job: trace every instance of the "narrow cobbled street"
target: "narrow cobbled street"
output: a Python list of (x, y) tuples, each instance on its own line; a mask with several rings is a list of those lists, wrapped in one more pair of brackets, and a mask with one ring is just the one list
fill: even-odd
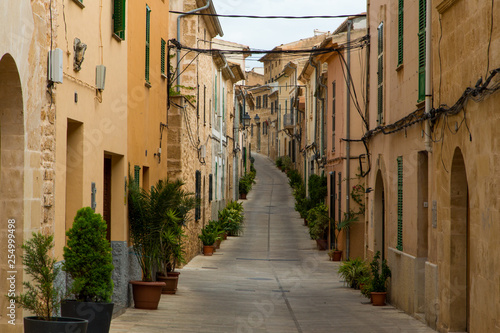
[(419, 321), (390, 306), (374, 307), (359, 292), (344, 286), (337, 273), (338, 263), (330, 262), (325, 251), (316, 251), (314, 242), (309, 239), (307, 230), (294, 207), (294, 200), (285, 174), (279, 171), (267, 157), (254, 154), (257, 173), (256, 183), (244, 203), (245, 227), (242, 237), (229, 237), (212, 257), (198, 256), (182, 269), (177, 295), (163, 295), (158, 310), (147, 310), (127, 309), (126, 313), (113, 320), (111, 332), (208, 332), (212, 333), (227, 332), (270, 332), (274, 333), (307, 332), (434, 332)]

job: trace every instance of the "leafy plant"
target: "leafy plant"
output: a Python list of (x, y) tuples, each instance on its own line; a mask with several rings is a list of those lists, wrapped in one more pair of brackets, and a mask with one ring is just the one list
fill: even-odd
[(324, 176), (320, 176), (313, 174), (309, 176), (308, 188), (310, 200), (311, 200), (313, 205), (316, 205), (320, 203), (324, 203), (324, 200), (327, 194), (327, 178)]
[(344, 214), (344, 218), (342, 221), (338, 222), (334, 222), (335, 240), (335, 249), (338, 250), (338, 238), (341, 232), (345, 229), (349, 228), (351, 224), (352, 223), (358, 221), (358, 217), (354, 214), (351, 212), (345, 212)]
[(298, 171), (294, 169), (291, 169), (287, 174), (287, 175), (289, 179), (289, 185), (294, 189), (297, 187), (302, 185), (302, 177)]
[(224, 231), (229, 235), (234, 236), (238, 236), (240, 233), (242, 228), (243, 216), (239, 210), (235, 209), (226, 207), (218, 213), (218, 218)]
[(355, 259), (346, 261), (341, 264), (339, 268), (338, 272), (347, 284), (352, 288), (358, 289), (362, 279), (369, 277), (370, 271), (367, 265), (363, 260), (357, 258)]
[(215, 243), (217, 236), (217, 234), (212, 230), (206, 226), (206, 227), (201, 230), (201, 235), (200, 233), (199, 238), (202, 242), (204, 246), (211, 246)]
[(317, 206), (309, 210), (307, 216), (309, 231), (311, 239), (315, 240), (322, 239), (326, 239), (329, 225), (330, 218), (328, 216), (328, 207), (322, 203)]
[(291, 170), (293, 169), (293, 164), (290, 157), (288, 156), (283, 156), (282, 159), (282, 169), (287, 173)]
[(248, 194), (248, 193), (252, 188), (254, 182), (252, 177), (251, 174), (252, 173), (248, 173), (242, 177), (241, 178), (239, 182), (239, 193), (242, 194)]
[(112, 250), (109, 242), (106, 238), (106, 232), (107, 226), (101, 215), (96, 213), (89, 207), (79, 209), (75, 217), (72, 228), (65, 233), (68, 238), (67, 244), (64, 248), (64, 257), (63, 270), (67, 272), (73, 279), (73, 283), (70, 292), (75, 295), (76, 301), (93, 302), (101, 302), (110, 303), (114, 285), (112, 278), (112, 272), (114, 268), (112, 261)]
[(276, 166), (281, 170), (283, 166), (283, 159), (282, 157), (278, 157), (276, 160)]
[(353, 185), (350, 196), (357, 203), (359, 207), (358, 212), (354, 213), (362, 216), (365, 212), (365, 202), (364, 204), (365, 189), (363, 184)]
[(53, 240), (53, 235), (44, 235), (40, 233), (33, 233), (32, 238), (24, 242), (21, 247), (24, 251), (24, 255), (22, 256), (22, 260), (26, 273), (32, 277), (32, 282), (24, 280), (23, 285), (27, 291), (17, 296), (7, 296), (9, 299), (14, 300), (17, 304), (33, 313), (39, 318), (47, 321), (51, 320), (60, 307), (60, 288), (53, 285), (60, 270), (56, 265), (56, 260), (48, 255), (54, 247)]
[(380, 266), (380, 251), (377, 251), (370, 265), (372, 275), (371, 286), (370, 292), (387, 292), (387, 287), (386, 283), (388, 278), (391, 277), (391, 271), (387, 264), (386, 258), (382, 261)]

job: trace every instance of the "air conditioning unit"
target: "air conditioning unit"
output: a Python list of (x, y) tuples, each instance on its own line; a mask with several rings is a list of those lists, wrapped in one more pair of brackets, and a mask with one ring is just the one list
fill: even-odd
[(96, 68), (96, 86), (98, 90), (104, 90), (105, 85), (106, 67), (103, 65), (97, 65)]
[(58, 48), (48, 52), (48, 80), (54, 83), (63, 83), (63, 51)]
[(205, 145), (201, 145), (200, 150), (200, 158), (205, 159), (206, 157), (206, 147)]

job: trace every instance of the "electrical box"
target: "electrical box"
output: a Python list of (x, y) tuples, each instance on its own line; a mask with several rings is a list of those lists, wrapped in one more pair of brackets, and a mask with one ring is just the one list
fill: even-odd
[(98, 90), (104, 90), (105, 85), (106, 67), (103, 65), (97, 65), (96, 68), (96, 86)]
[(206, 146), (204, 145), (203, 144), (200, 148), (200, 157), (201, 159), (205, 159), (206, 157)]
[(56, 49), (49, 51), (48, 56), (48, 80), (54, 83), (63, 83), (63, 51), (57, 47)]

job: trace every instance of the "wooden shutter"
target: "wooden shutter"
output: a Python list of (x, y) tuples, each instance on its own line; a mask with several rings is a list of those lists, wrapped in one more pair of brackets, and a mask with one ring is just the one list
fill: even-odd
[(165, 63), (166, 49), (166, 43), (164, 39), (161, 39), (161, 74), (165, 75), (165, 67), (166, 61)]
[(146, 47), (145, 58), (146, 56), (145, 63), (145, 79), (148, 84), (150, 81), (150, 16), (151, 10), (147, 5), (146, 7)]
[(336, 83), (334, 80), (332, 83), (332, 151), (335, 151), (335, 139), (336, 121)]
[(399, 0), (398, 21), (398, 66), (402, 64), (403, 64), (403, 44), (404, 24), (404, 0)]
[(425, 73), (426, 41), (426, 0), (419, 0), (419, 18), (418, 41), (418, 102), (424, 101), (425, 97)]
[(211, 202), (213, 199), (213, 175), (211, 174), (209, 174), (209, 201)]
[(195, 196), (196, 200), (195, 213), (195, 220), (199, 220), (201, 217), (201, 171), (197, 170), (195, 174)]
[(397, 217), (397, 249), (401, 251), (403, 250), (403, 159), (401, 155), (397, 159)]
[(113, 31), (116, 36), (120, 39), (125, 41), (125, 33), (126, 11), (126, 1), (124, 0), (114, 0), (114, 4), (113, 25)]
[(133, 180), (136, 186), (139, 187), (140, 183), (140, 170), (141, 170), (140, 166), (135, 165), (134, 168), (134, 180)]
[(384, 79), (383, 72), (384, 68), (383, 64), (384, 52), (384, 39), (383, 41), (384, 33), (383, 35), (384, 27), (383, 21), (378, 28), (378, 70), (377, 74), (378, 78), (378, 82), (377, 113), (377, 124), (379, 125), (383, 124), (384, 120), (383, 113), (383, 100), (384, 96), (383, 91)]

